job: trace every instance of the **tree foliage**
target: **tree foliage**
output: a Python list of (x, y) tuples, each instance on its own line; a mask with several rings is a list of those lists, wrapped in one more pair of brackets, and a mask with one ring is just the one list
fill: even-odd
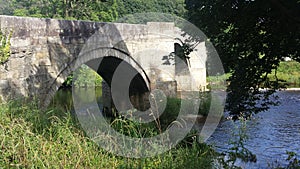
[(74, 76), (73, 75), (74, 85), (77, 86), (86, 87), (97, 86), (101, 86), (102, 84), (102, 80), (101, 76), (97, 74), (98, 73), (94, 71), (87, 66), (86, 65), (82, 65), (79, 69), (77, 69)]
[(6, 4), (6, 10), (2, 9), (1, 13), (9, 15), (22, 16), (44, 17), (49, 18), (72, 19), (83, 20), (106, 21), (108, 22), (117, 19), (118, 15), (117, 10), (117, 4), (116, 0), (107, 1), (103, 1), (97, 0), (98, 1), (75, 0), (18, 0), (14, 0), (10, 1), (2, 0), (0, 3)]
[(117, 20), (118, 18), (129, 14), (149, 12), (159, 12), (172, 14), (180, 16), (183, 16), (186, 10), (185, 9), (184, 0), (162, 0), (164, 1), (156, 0), (149, 0), (145, 1), (141, 0), (98, 0), (94, 1), (80, 0), (10, 0), (0, 0), (1, 7), (0, 8), (0, 13), (2, 14), (20, 16), (27, 16), (40, 17), (55, 18), (68, 19), (85, 20), (100, 21), (109, 22)]
[[(268, 78), (268, 74), (272, 73), (272, 69), (276, 69), (281, 61), (286, 57), (290, 57), (300, 62), (299, 50), (300, 34), (300, 5), (299, 0), (291, 0), (287, 1), (277, 0), (260, 1), (256, 0), (231, 0), (227, 1), (221, 0), (185, 0), (188, 12), (187, 18), (202, 30), (209, 38), (217, 50), (225, 68), (226, 72), (231, 72), (232, 76), (229, 78), (230, 84), (228, 88), (228, 98), (226, 108), (230, 111), (232, 115), (241, 115), (247, 117), (254, 113), (269, 109), (269, 105), (276, 104), (268, 98), (276, 89), (281, 87), (280, 82), (276, 77), (273, 82)], [(260, 88), (268, 88), (269, 90), (261, 92)]]
[(118, 3), (118, 10), (120, 15), (123, 16), (130, 14), (140, 13), (149, 12), (157, 12), (164, 13), (173, 14), (177, 16), (183, 17), (186, 11), (184, 3), (184, 0), (146, 0), (148, 1), (142, 0), (119, 0)]

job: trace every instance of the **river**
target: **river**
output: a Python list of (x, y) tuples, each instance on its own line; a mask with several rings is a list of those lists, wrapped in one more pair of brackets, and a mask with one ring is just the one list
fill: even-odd
[[(257, 156), (257, 163), (247, 163), (239, 162), (238, 165), (244, 168), (268, 168), (271, 166), (275, 166), (279, 164), (285, 166), (289, 163), (286, 160), (287, 156), (286, 151), (291, 151), (300, 155), (300, 91), (281, 91), (276, 93), (279, 97), (280, 105), (271, 107), (268, 111), (262, 112), (258, 114), (250, 121), (246, 122), (247, 128), (246, 133), (249, 138), (245, 142), (245, 147)], [(238, 124), (231, 121), (225, 121), (220, 123), (217, 129), (209, 139), (208, 142), (216, 147), (217, 151), (221, 152), (228, 150), (230, 140), (231, 140), (233, 131)]]
[[(243, 168), (267, 168), (271, 166), (282, 165), (287, 165), (288, 163), (286, 160), (287, 156), (286, 151), (296, 152), (300, 156), (300, 91), (281, 91), (276, 93), (279, 97), (280, 105), (271, 107), (268, 111), (257, 114), (252, 120), (247, 122), (247, 128), (246, 133), (249, 137), (245, 142), (245, 147), (249, 149), (252, 153), (256, 155), (257, 159), (257, 163), (246, 163), (240, 162), (236, 163)], [(235, 129), (237, 122), (227, 121), (222, 121), (218, 126), (216, 130), (208, 140), (208, 143), (213, 145), (217, 151), (222, 152), (228, 150), (230, 140), (232, 139), (232, 133)], [(60, 90), (56, 95), (54, 100), (71, 105), (71, 92), (68, 90)], [(101, 95), (101, 88), (99, 88), (95, 91)], [(100, 95), (99, 98), (96, 100), (102, 100)]]

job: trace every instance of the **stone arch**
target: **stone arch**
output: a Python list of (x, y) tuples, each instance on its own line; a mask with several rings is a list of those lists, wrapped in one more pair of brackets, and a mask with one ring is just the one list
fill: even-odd
[[(103, 47), (99, 47), (85, 52), (82, 52), (76, 57), (68, 63), (52, 82), (46, 90), (46, 96), (41, 96), (42, 99), (40, 99), (42, 108), (46, 108), (50, 104), (51, 100), (59, 88), (71, 73), (77, 69), (84, 64), (88, 65), (92, 69), (105, 79), (108, 83), (110, 85), (111, 78), (113, 74), (112, 73), (121, 62), (125, 63), (128, 67), (128, 71), (134, 71), (137, 75), (132, 81), (130, 86), (132, 93), (141, 92), (146, 92), (150, 91), (150, 81), (146, 73), (138, 62), (136, 62), (132, 56), (126, 52), (116, 48)], [(105, 74), (105, 69), (110, 69), (110, 74)], [(111, 65), (106, 65), (110, 62), (114, 62)]]

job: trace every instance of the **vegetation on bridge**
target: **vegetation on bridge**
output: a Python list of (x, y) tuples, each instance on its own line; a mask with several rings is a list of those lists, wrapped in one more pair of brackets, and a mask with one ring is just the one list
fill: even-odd
[(4, 31), (0, 30), (0, 64), (3, 64), (4, 63), (9, 59), (10, 55), (10, 40), (12, 33), (12, 31), (8, 31), (8, 33), (5, 29)]

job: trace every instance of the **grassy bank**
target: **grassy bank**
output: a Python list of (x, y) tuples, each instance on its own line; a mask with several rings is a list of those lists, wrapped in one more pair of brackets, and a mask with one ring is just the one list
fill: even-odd
[[(278, 79), (284, 80), (287, 84), (287, 87), (300, 87), (300, 63), (299, 63), (295, 61), (286, 61), (280, 63), (278, 69), (276, 73)], [(269, 78), (272, 80), (276, 79), (275, 78), (275, 72), (274, 70), (270, 76), (269, 74)]]
[[(198, 143), (191, 135), (184, 142), (178, 145), (170, 151), (152, 158), (137, 159), (133, 159), (115, 156), (98, 147), (92, 140), (85, 136), (85, 134), (80, 128), (74, 117), (58, 109), (52, 108), (44, 112), (40, 111), (34, 103), (30, 102), (24, 103), (20, 101), (0, 105), (0, 152), (0, 168), (200, 168), (211, 168), (212, 162), (216, 154), (208, 145)], [(123, 128), (127, 125), (133, 125), (130, 123), (123, 123)], [(138, 129), (140, 132), (144, 129)]]
[[(289, 88), (300, 88), (300, 63), (295, 61), (283, 61), (282, 63), (281, 61), (276, 72), (276, 74), (277, 78), (284, 81), (287, 85), (286, 87)], [(208, 87), (207, 85), (208, 89), (214, 88), (212, 89), (225, 89), (226, 85), (226, 80), (228, 80), (231, 75), (232, 74), (228, 73), (223, 75), (217, 76), (209, 76), (207, 77)], [(268, 78), (272, 81), (274, 81), (276, 77), (275, 76), (275, 70), (273, 70), (271, 74), (268, 75)]]

